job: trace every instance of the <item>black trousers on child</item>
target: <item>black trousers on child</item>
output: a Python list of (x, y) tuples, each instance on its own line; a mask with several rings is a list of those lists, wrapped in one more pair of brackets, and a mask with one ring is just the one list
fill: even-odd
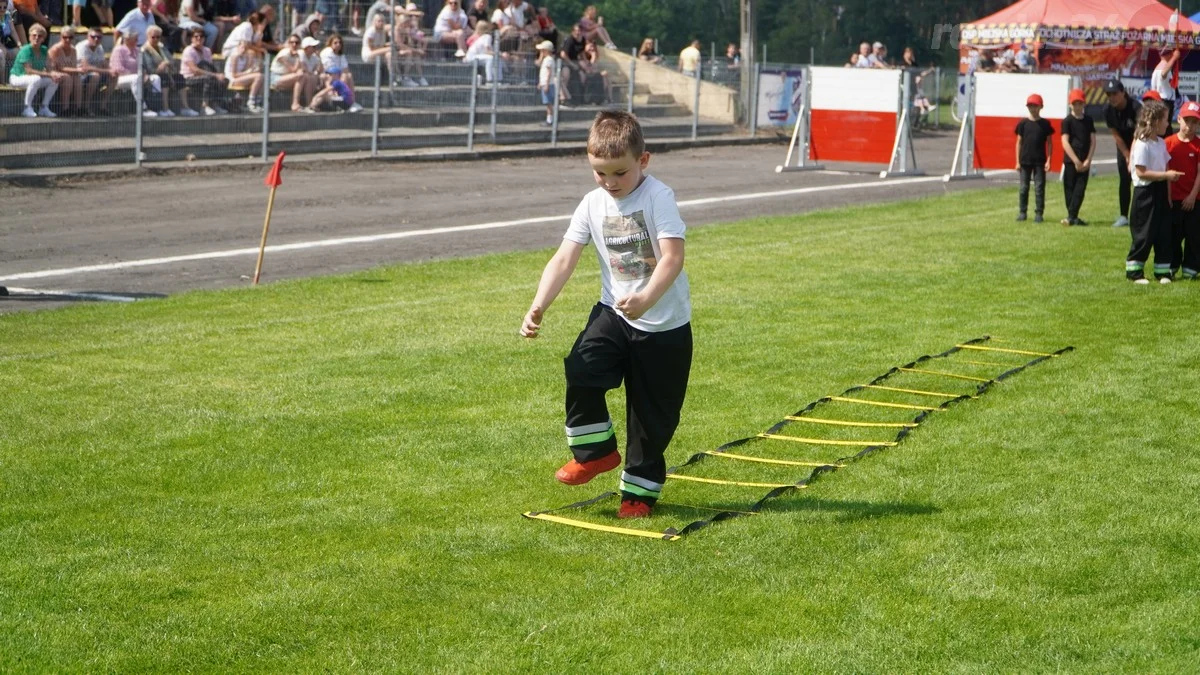
[(690, 324), (665, 332), (649, 333), (633, 328), (610, 307), (597, 303), (564, 363), (567, 384), (566, 399), (566, 428), (568, 443), (576, 461), (584, 462), (602, 458), (618, 447), (605, 398), (606, 392), (625, 383), (627, 439), (625, 468), (619, 485), (623, 498), (633, 498), (653, 504), (660, 495), (666, 478), (665, 451), (678, 425), (687, 387), (692, 355), (692, 336)]
[(1183, 209), (1182, 202), (1174, 202), (1171, 207), (1170, 218), (1170, 236), (1171, 270), (1175, 272), (1181, 269), (1186, 277), (1195, 277), (1200, 270), (1200, 203), (1189, 211)]
[(1064, 169), (1062, 178), (1068, 218), (1072, 223), (1079, 219), (1079, 214), (1085, 195), (1090, 176), (1090, 170), (1079, 171), (1075, 168), (1074, 164), (1067, 159), (1064, 164)]
[(1124, 217), (1128, 217), (1130, 213), (1132, 182), (1127, 160), (1118, 152), (1117, 165), (1119, 180), (1118, 196), (1119, 200), (1120, 216)]
[(1134, 187), (1130, 219), (1130, 229), (1132, 242), (1126, 262), (1126, 275), (1130, 280), (1145, 277), (1144, 270), (1152, 249), (1154, 253), (1154, 276), (1159, 279), (1171, 276), (1170, 229), (1170, 213), (1168, 183), (1156, 180), (1148, 185)]
[(1027, 213), (1029, 191), (1031, 179), (1034, 185), (1035, 215), (1040, 215), (1044, 214), (1045, 196), (1045, 167), (1043, 163), (1036, 165), (1020, 165), (1019, 213), (1023, 214)]

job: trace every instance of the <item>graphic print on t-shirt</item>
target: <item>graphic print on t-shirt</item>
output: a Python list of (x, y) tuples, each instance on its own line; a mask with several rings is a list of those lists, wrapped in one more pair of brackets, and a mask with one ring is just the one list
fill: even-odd
[(603, 222), (604, 242), (608, 252), (608, 261), (614, 280), (631, 281), (650, 277), (657, 263), (649, 233), (644, 218), (643, 211), (639, 210), (629, 215), (605, 216)]

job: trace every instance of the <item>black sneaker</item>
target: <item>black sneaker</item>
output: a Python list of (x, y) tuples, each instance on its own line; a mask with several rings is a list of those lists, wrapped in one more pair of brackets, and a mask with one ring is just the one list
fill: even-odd
[(1088, 224), (1087, 222), (1082, 219), (1078, 218), (1076, 218), (1071, 224), (1075, 226), (1087, 226)]
[(1022, 222), (1026, 220), (1027, 218), (1027, 214), (1023, 212), (1019, 213), (1016, 218), (1016, 222)]
[(1033, 221), (1035, 223), (1042, 223), (1043, 221), (1043, 216), (1040, 214), (1035, 214)]

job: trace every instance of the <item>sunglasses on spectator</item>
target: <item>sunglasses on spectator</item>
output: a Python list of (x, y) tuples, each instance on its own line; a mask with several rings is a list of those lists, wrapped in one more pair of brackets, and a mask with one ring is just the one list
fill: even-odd
[(301, 41), (297, 40), (288, 40), (288, 44), (293, 45), (299, 45)]
[(96, 34), (90, 34), (86, 37), (90, 40), (94, 39), (95, 40), (99, 40), (103, 36)]

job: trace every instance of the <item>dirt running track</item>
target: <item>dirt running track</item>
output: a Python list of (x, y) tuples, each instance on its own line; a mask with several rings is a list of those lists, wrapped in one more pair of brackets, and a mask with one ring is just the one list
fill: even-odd
[[(272, 222), (270, 244), (277, 245), (559, 216), (564, 218), (492, 229), (439, 233), (268, 253), (264, 281), (339, 273), (392, 263), (554, 247), (581, 196), (594, 186), (584, 157), (572, 157), (428, 163), (291, 163), (285, 170)], [(0, 285), (25, 289), (139, 296), (244, 285), (255, 264), (254, 255), (247, 254), (113, 269), (68, 271), (76, 268), (258, 247), (266, 200), (265, 167), (217, 169), (185, 174), (136, 178), (95, 178), (47, 187), (23, 187), (0, 183)], [(954, 133), (918, 136), (916, 152), (927, 179), (882, 179), (867, 173), (800, 172), (775, 174), (786, 153), (786, 143), (675, 150), (654, 154), (648, 171), (674, 188), (685, 219), (691, 227), (751, 217), (790, 214), (850, 204), (881, 202), (1014, 182), (1016, 173), (1007, 172), (982, 180), (946, 184), (939, 180), (953, 161)], [(0, 313), (62, 306), (80, 299), (19, 292), (0, 298)], [(1053, 181), (1046, 187), (1050, 215), (1061, 212), (1061, 188)], [(1098, 154), (1103, 161), (1115, 155), (1110, 139), (1100, 137)], [(738, 196), (796, 190), (803, 192), (734, 199)], [(1110, 161), (1098, 167), (1103, 174), (1115, 171)], [(851, 184), (870, 184), (862, 188), (836, 189)]]

